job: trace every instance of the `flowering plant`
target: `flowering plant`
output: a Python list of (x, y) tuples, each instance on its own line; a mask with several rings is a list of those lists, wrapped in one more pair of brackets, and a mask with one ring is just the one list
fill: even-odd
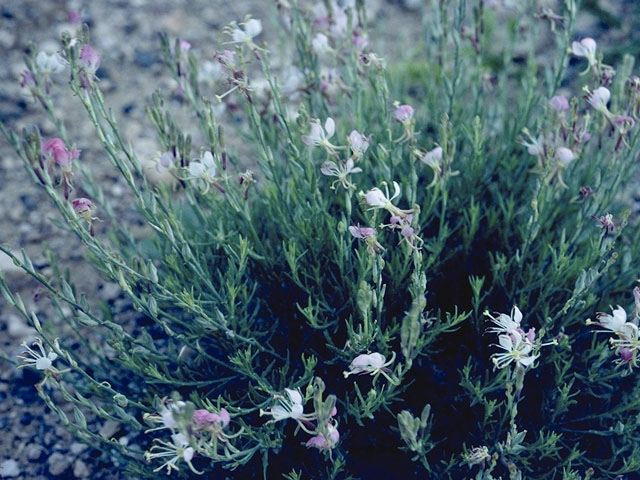
[[(164, 58), (176, 89), (171, 99), (155, 93), (147, 113), (157, 136), (156, 155), (140, 159), (101, 92), (100, 50), (85, 31), (63, 37), (59, 54), (30, 52), (21, 82), (53, 122), (44, 132), (33, 126), (19, 135), (2, 123), (0, 130), (60, 214), (57, 223), (75, 233), (99, 273), (117, 285), (136, 316), (132, 323), (90, 304), (68, 277), (39, 267), (4, 244), (0, 248), (50, 293), (50, 304), (72, 327), (59, 333), (0, 277), (1, 294), (36, 330), (40, 338), (21, 357), (22, 366), (43, 375), (37, 392), (73, 433), (137, 478), (225, 476), (230, 469), (243, 478), (388, 478), (565, 479), (612, 478), (640, 473), (640, 388), (637, 381), (640, 289), (633, 292), (634, 314), (627, 314), (640, 263), (640, 224), (627, 208), (634, 179), (627, 175), (639, 154), (640, 80), (632, 75), (633, 58), (626, 57), (617, 72), (602, 63), (604, 53), (591, 38), (575, 39), (576, 1), (566, 0), (561, 11), (497, 8), (498, 2), (435, 2), (424, 10), (428, 33), (416, 45), (415, 56), (385, 61), (366, 32), (365, 2), (327, 0), (307, 9), (294, 2), (276, 1), (291, 50), (277, 61), (262, 36), (281, 29), (254, 18), (228, 26), (218, 52), (203, 54), (186, 39), (161, 38)], [(67, 130), (50, 92), (62, 90), (59, 73), (69, 70), (71, 98), (85, 109), (106, 160), (128, 190), (128, 205), (145, 231), (134, 235), (111, 206), (115, 199), (91, 175), (83, 150), (88, 141)], [(535, 27), (556, 41), (556, 60), (539, 72)], [(128, 443), (102, 437), (96, 425), (109, 419), (127, 433)], [(586, 58), (591, 75), (568, 75), (569, 55)], [(199, 128), (197, 135), (173, 117), (186, 109)], [(503, 16), (509, 17), (509, 49), (500, 38)]]

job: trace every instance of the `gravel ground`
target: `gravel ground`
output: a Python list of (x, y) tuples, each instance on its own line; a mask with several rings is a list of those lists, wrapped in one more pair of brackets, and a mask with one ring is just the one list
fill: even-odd
[[(265, 19), (274, 12), (270, 0), (192, 0), (180, 2), (165, 0), (102, 0), (88, 1), (0, 0), (0, 57), (4, 67), (0, 73), (0, 120), (17, 130), (36, 124), (45, 137), (55, 136), (52, 124), (44, 120), (41, 110), (22, 93), (19, 83), (23, 56), (29, 41), (50, 52), (56, 51), (60, 32), (77, 28), (69, 23), (69, 12), (76, 9), (91, 28), (91, 44), (103, 55), (99, 77), (106, 98), (141, 157), (153, 155), (158, 148), (144, 111), (155, 88), (171, 91), (176, 88), (161, 61), (158, 32), (163, 31), (191, 42), (195, 52), (210, 58), (222, 38), (221, 28), (231, 20), (242, 20), (248, 14)], [(23, 350), (19, 344), (32, 338), (34, 332), (0, 299), (0, 432), (0, 477), (30, 480), (53, 478), (91, 478), (100, 480), (125, 478), (107, 460), (99, 458), (97, 452), (74, 440), (37, 396), (34, 386), (40, 376), (26, 370), (18, 370), (1, 356), (13, 359)], [(85, 261), (79, 243), (75, 237), (54, 227), (49, 219), (58, 217), (43, 192), (30, 183), (20, 162), (2, 138), (0, 142), (0, 228), (0, 241), (17, 250), (24, 247), (42, 274), (49, 275), (54, 271), (42, 249), (51, 249), (59, 257), (61, 267), (69, 269), (72, 278), (92, 302), (106, 301), (123, 322), (135, 322), (135, 316), (116, 285), (104, 282)], [(81, 161), (89, 167), (108, 195), (112, 196), (120, 221), (141, 235), (144, 230), (128, 200), (125, 187), (97, 147), (92, 128), (72, 97), (55, 93), (55, 98), (70, 134), (82, 151)], [(370, 0), (379, 40), (389, 56), (419, 32), (419, 19), (398, 1)], [(51, 302), (41, 294), (36, 282), (26, 277), (0, 253), (0, 267), (15, 290), (20, 293), (28, 307), (36, 312), (42, 322), (61, 327), (59, 318), (52, 313)], [(94, 427), (107, 437), (122, 435), (117, 425), (93, 423)], [(585, 36), (596, 23), (594, 17), (585, 16), (581, 23)], [(59, 87), (65, 83), (65, 78), (56, 78)], [(623, 12), (614, 7), (613, 12), (618, 17)], [(617, 30), (622, 35), (626, 34), (624, 26)]]

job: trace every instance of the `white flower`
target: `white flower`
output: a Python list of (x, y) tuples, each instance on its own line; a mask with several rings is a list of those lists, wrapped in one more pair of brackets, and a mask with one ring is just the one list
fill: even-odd
[(365, 153), (369, 146), (369, 139), (364, 135), (355, 130), (354, 130), (349, 134), (348, 141), (355, 156), (359, 158)]
[(260, 20), (251, 19), (244, 23), (244, 30), (235, 27), (232, 31), (232, 38), (234, 43), (248, 43), (252, 42), (252, 39), (259, 35), (262, 31), (262, 25)]
[(498, 368), (503, 368), (514, 362), (525, 367), (532, 365), (539, 355), (531, 355), (533, 348), (532, 343), (517, 330), (507, 334), (499, 335), (499, 346), (505, 352), (493, 354), (493, 363)]
[(180, 413), (182, 409), (186, 406), (185, 402), (181, 401), (176, 402), (170, 402), (167, 406), (163, 408), (160, 414), (162, 422), (166, 428), (174, 429), (178, 427), (173, 413)]
[(514, 305), (510, 315), (507, 315), (502, 313), (497, 316), (499, 317), (494, 317), (486, 311), (485, 313), (496, 326), (488, 329), (487, 332), (491, 333), (506, 334), (512, 333), (521, 328), (520, 326), (522, 319), (522, 314), (518, 307)]
[(166, 462), (152, 471), (156, 472), (167, 467), (167, 474), (170, 475), (172, 470), (179, 470), (177, 463), (181, 460), (185, 461), (193, 472), (199, 474), (204, 473), (196, 471), (191, 462), (195, 453), (194, 448), (190, 447), (188, 438), (184, 434), (178, 433), (171, 436), (173, 444), (160, 440), (156, 439), (157, 444), (152, 446), (144, 455), (147, 461), (157, 458), (162, 458), (171, 457)]
[(309, 135), (303, 135), (301, 138), (304, 143), (309, 146), (323, 146), (331, 151), (335, 148), (328, 140), (335, 134), (335, 121), (330, 117), (328, 117), (325, 122), (324, 129), (323, 128), (318, 120), (311, 122), (311, 130)]
[(215, 178), (217, 174), (217, 167), (214, 160), (213, 156), (210, 151), (205, 151), (201, 156), (200, 160), (193, 160), (189, 165), (189, 172), (191, 176), (195, 178), (199, 178), (203, 177), (206, 179), (211, 180)]
[(540, 135), (536, 138), (529, 136), (530, 142), (522, 141), (522, 145), (528, 148), (527, 149), (528, 153), (535, 156), (544, 154), (544, 139), (542, 135)]
[(283, 95), (288, 96), (293, 96), (300, 90), (304, 87), (304, 83), (305, 77), (302, 71), (294, 66), (290, 66), (284, 73), (284, 80), (282, 86), (282, 91)]
[(427, 165), (428, 165), (435, 170), (440, 171), (440, 164), (442, 159), (443, 153), (443, 149), (439, 146), (426, 153), (420, 160)]
[(597, 45), (594, 39), (587, 37), (578, 42), (574, 41), (572, 44), (572, 53), (576, 56), (580, 57), (584, 57), (588, 60), (590, 65), (594, 65), (596, 62), (596, 49)]
[(400, 195), (400, 186), (395, 180), (393, 183), (394, 188), (394, 192), (393, 196), (389, 197), (389, 193), (388, 188), (385, 181), (384, 183), (386, 191), (386, 194), (376, 187), (368, 191), (364, 196), (366, 204), (374, 208), (383, 208), (388, 209), (389, 206), (392, 206), (392, 201)]
[(334, 176), (338, 179), (332, 183), (331, 188), (335, 190), (335, 184), (339, 182), (346, 189), (355, 188), (355, 185), (348, 179), (348, 175), (352, 173), (358, 173), (362, 172), (362, 168), (354, 166), (354, 161), (352, 158), (348, 158), (344, 165), (339, 165), (334, 162), (329, 160), (323, 163), (321, 167), (321, 174), (328, 176)]
[(330, 46), (328, 37), (322, 33), (318, 33), (313, 37), (312, 42), (312, 47), (314, 51), (317, 55), (322, 55), (332, 50)]
[(271, 415), (274, 422), (285, 420), (290, 418), (296, 420), (303, 416), (303, 398), (299, 391), (293, 389), (285, 388), (286, 397), (282, 395), (276, 395), (275, 398), (279, 402), (270, 409), (271, 410), (265, 411), (261, 410), (260, 415)]
[[(56, 371), (53, 367), (53, 363), (58, 357), (57, 353), (50, 349), (48, 353), (45, 352), (44, 346), (42, 341), (39, 337), (34, 340), (33, 346), (37, 347), (39, 351), (31, 348), (25, 342), (21, 345), (27, 349), (27, 351), (23, 353), (28, 357), (21, 356), (17, 357), (24, 361), (22, 367), (29, 366), (34, 366), (37, 370), (48, 371)], [(58, 347), (57, 338), (54, 343), (57, 349)]]
[(605, 87), (600, 87), (595, 90), (589, 94), (588, 98), (588, 102), (591, 104), (593, 108), (602, 113), (608, 113), (607, 104), (609, 102), (611, 94), (609, 90)]
[(59, 73), (63, 71), (66, 67), (67, 63), (62, 56), (58, 53), (48, 54), (44, 51), (40, 51), (36, 58), (36, 62), (40, 70), (44, 73)]
[(627, 321), (627, 316), (626, 312), (622, 307), (618, 306), (614, 311), (613, 309), (613, 316), (605, 313), (599, 313), (597, 317), (599, 325), (605, 328), (614, 332), (622, 332), (623, 327)]
[(563, 147), (558, 147), (555, 152), (556, 157), (562, 166), (566, 166), (575, 158), (575, 154), (569, 148)]
[(377, 352), (369, 354), (362, 354), (355, 357), (349, 366), (349, 371), (342, 372), (345, 378), (354, 374), (368, 374), (376, 376), (380, 373), (391, 382), (396, 384), (396, 380), (392, 379), (389, 374), (392, 372), (387, 367), (393, 363), (395, 359), (395, 351), (393, 354), (391, 359), (385, 363), (385, 356)]

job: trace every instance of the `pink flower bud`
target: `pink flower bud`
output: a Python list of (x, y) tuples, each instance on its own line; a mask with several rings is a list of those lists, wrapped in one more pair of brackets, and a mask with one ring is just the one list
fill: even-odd
[(414, 229), (410, 226), (404, 226), (406, 227), (402, 228), (401, 233), (405, 238), (409, 238), (413, 236), (414, 234)]
[(92, 201), (88, 199), (83, 197), (79, 197), (72, 200), (72, 206), (74, 210), (77, 214), (81, 215), (87, 212), (90, 212), (96, 208)]
[(557, 96), (553, 96), (555, 97), (551, 98), (550, 103), (556, 112), (561, 113), (569, 110), (569, 103), (566, 97), (561, 95)]
[(21, 75), (21, 87), (28, 87), (30, 88), (36, 85), (33, 77), (30, 71), (25, 69)]
[(394, 115), (395, 119), (400, 122), (403, 123), (409, 122), (413, 117), (414, 115), (414, 110), (412, 106), (408, 105), (399, 105), (395, 110)]
[(629, 348), (623, 347), (624, 348), (620, 348), (619, 352), (621, 360), (626, 363), (630, 362), (632, 360), (633, 356), (633, 352)]
[(63, 140), (59, 138), (54, 138), (43, 142), (42, 147), (43, 154), (47, 157), (52, 159), (65, 170), (69, 170), (73, 160), (78, 158), (80, 152), (76, 149), (68, 151)]
[(348, 230), (354, 238), (361, 239), (365, 239), (369, 237), (375, 237), (376, 233), (375, 228), (369, 227), (362, 227), (358, 226), (349, 226)]
[(79, 58), (81, 63), (85, 70), (89, 73), (94, 73), (98, 70), (100, 63), (100, 55), (88, 44), (86, 44), (82, 47)]
[(68, 15), (69, 21), (70, 23), (75, 24), (79, 24), (81, 21), (81, 17), (78, 11), (73, 9), (71, 10), (70, 10)]
[(320, 450), (325, 450), (333, 448), (339, 440), (340, 435), (337, 429), (329, 424), (329, 431), (328, 438), (322, 435), (318, 435), (313, 437), (307, 441), (306, 446), (309, 448), (316, 448)]

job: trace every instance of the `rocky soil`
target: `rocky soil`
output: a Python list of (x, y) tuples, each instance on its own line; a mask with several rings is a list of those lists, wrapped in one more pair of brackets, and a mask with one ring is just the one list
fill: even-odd
[[(45, 120), (39, 106), (26, 97), (19, 84), (23, 56), (29, 43), (34, 42), (40, 50), (57, 51), (60, 33), (77, 29), (69, 20), (69, 11), (76, 11), (91, 28), (91, 44), (103, 56), (99, 75), (103, 92), (140, 156), (149, 158), (158, 148), (144, 110), (156, 88), (170, 92), (176, 89), (161, 59), (158, 31), (189, 40), (198, 55), (209, 58), (224, 39), (221, 30), (230, 21), (243, 19), (249, 13), (265, 21), (265, 36), (269, 38), (269, 25), (276, 28), (272, 2), (267, 0), (192, 0), (180, 2), (165, 0), (99, 0), (82, 2), (78, 0), (2, 0), (0, 4), (0, 57), (4, 68), (0, 72), (0, 120), (16, 130), (37, 124), (45, 137), (56, 136), (52, 124)], [(0, 432), (0, 478), (38, 480), (50, 478), (90, 478), (102, 480), (124, 478), (108, 460), (98, 457), (98, 452), (74, 440), (38, 397), (34, 387), (41, 377), (31, 371), (15, 369), (15, 357), (24, 350), (19, 344), (32, 340), (35, 332), (0, 299)], [(53, 226), (50, 219), (58, 217), (43, 192), (30, 182), (20, 162), (4, 140), (0, 139), (0, 240), (15, 251), (25, 248), (42, 274), (49, 275), (54, 270), (44, 249), (55, 252), (63, 269), (69, 269), (71, 277), (93, 303), (105, 301), (122, 322), (134, 322), (136, 317), (116, 285), (104, 282), (84, 259), (82, 248), (74, 236)], [(77, 100), (56, 90), (54, 97), (71, 136), (82, 151), (81, 158), (113, 201), (120, 221), (132, 229), (144, 230), (128, 200), (125, 187), (99, 150), (92, 128), (80, 109)], [(419, 35), (420, 21), (408, 7), (420, 3), (412, 0), (398, 1), (369, 0), (378, 43), (384, 51), (392, 55)], [(64, 332), (64, 327), (35, 282), (20, 272), (5, 255), (0, 254), (0, 267), (14, 290), (20, 293), (28, 307), (36, 312), (42, 322)], [(116, 424), (93, 424), (105, 437), (128, 441)], [(604, 28), (593, 16), (585, 16), (581, 27), (585, 36), (594, 28)], [(614, 17), (624, 18), (623, 12), (630, 12), (632, 2), (615, 2)], [(61, 90), (65, 82), (64, 73), (56, 78), (57, 89)], [(621, 37), (631, 28), (623, 23), (616, 31)]]

